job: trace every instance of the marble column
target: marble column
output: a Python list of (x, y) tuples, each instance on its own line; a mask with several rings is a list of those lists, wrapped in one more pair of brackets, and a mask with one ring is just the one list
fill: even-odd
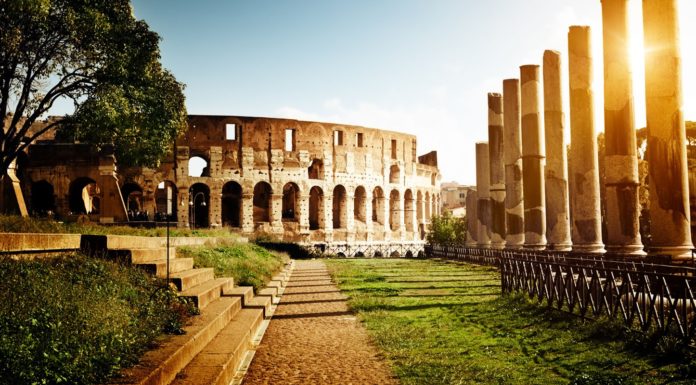
[(506, 248), (522, 248), (525, 240), (524, 233), (524, 213), (522, 167), (521, 125), (520, 106), (520, 85), (518, 79), (505, 79), (503, 83), (504, 144), (505, 182), (506, 193), (505, 197), (506, 219), (507, 230), (506, 235)]
[(505, 247), (506, 227), (506, 221), (505, 198), (506, 191), (505, 184), (505, 167), (503, 157), (504, 147), (503, 124), (503, 114), (502, 95), (495, 93), (488, 93), (488, 123), (490, 188), (491, 232), (491, 248), (501, 249)]
[(476, 169), (477, 191), (477, 246), (489, 248), (491, 244), (490, 224), (491, 220), (490, 203), (490, 183), (489, 160), (489, 147), (487, 142), (480, 142), (476, 144)]
[(582, 253), (601, 253), (605, 251), (602, 241), (601, 210), (597, 143), (596, 139), (594, 110), (593, 71), (590, 27), (584, 26), (571, 26), (568, 35), (570, 105), (570, 130), (571, 136), (570, 157), (569, 161), (572, 172), (570, 179), (570, 188), (572, 228), (572, 251)]
[(541, 88), (540, 69), (538, 65), (525, 65), (520, 67), (521, 90), (522, 144), (524, 216), (525, 236), (525, 248), (544, 250), (546, 246), (545, 186), (544, 181), (544, 163), (545, 159), (543, 125), (540, 108), (541, 94)]
[(561, 75), (561, 55), (558, 51), (546, 50), (543, 57), (544, 118), (544, 128), (546, 148), (545, 180), (547, 237), (547, 248), (551, 250), (571, 251), (571, 241), (569, 211), (567, 155), (565, 145), (565, 114), (563, 110), (563, 105)]
[(467, 192), (466, 203), (467, 229), (467, 234), (466, 247), (476, 247), (478, 243), (478, 232), (477, 209), (477, 205), (478, 199), (476, 190), (472, 189)]
[(645, 63), (645, 79), (647, 126), (650, 200), (650, 213), (652, 244), (652, 251), (661, 254), (669, 254), (675, 259), (690, 259), (693, 246), (691, 235), (687, 155), (683, 111), (681, 56), (679, 40), (679, 23), (677, 9), (677, 0), (643, 0), (644, 43), (646, 48)]

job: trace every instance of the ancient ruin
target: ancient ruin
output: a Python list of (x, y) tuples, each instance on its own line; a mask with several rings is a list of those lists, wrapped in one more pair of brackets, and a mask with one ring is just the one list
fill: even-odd
[(503, 113), (502, 109), (503, 105), (502, 95), (495, 93), (488, 93), (488, 120), (489, 150), (490, 210), (491, 246), (494, 248), (505, 248), (506, 228), (505, 189), (505, 165), (503, 159), (503, 145), (504, 141), (503, 130)]
[(280, 239), (310, 246), (320, 251), (349, 256), (414, 256), (421, 252), (430, 216), (440, 213), (439, 176), (436, 152), (417, 157), (416, 136), (356, 126), (268, 118), (190, 115), (187, 131), (176, 141), (173, 158), (165, 159), (157, 169), (119, 167), (109, 148), (99, 151), (87, 144), (62, 143), (54, 138), (45, 138), (30, 147), (26, 157), (19, 160), (20, 176), (30, 212), (70, 220), (86, 220), (103, 223), (131, 221), (146, 224), (162, 224), (168, 220), (181, 227), (231, 227), (243, 233), (266, 233)]
[(503, 81), (504, 143), (503, 147), (505, 168), (505, 183), (506, 193), (505, 197), (506, 219), (506, 248), (521, 248), (524, 244), (524, 212), (522, 170), (521, 120), (520, 111), (520, 85), (518, 79), (507, 79)]

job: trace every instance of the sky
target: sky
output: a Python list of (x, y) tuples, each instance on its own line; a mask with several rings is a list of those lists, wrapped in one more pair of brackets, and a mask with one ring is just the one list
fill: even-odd
[[(162, 38), (160, 45), (163, 64), (184, 84), (188, 114), (204, 114), (278, 117), (350, 124), (417, 134), (419, 156), (436, 149), (443, 182), (453, 180), (463, 184), (475, 184), (475, 141), (487, 141), (487, 92), (502, 92), (502, 79), (519, 77), (519, 65), (541, 63), (544, 49), (554, 49), (563, 53), (563, 67), (567, 72), (567, 33), (569, 25), (588, 25), (592, 27), (595, 64), (596, 129), (603, 131), (602, 94), (601, 0), (333, 0), (132, 0), (135, 16), (146, 21)], [(696, 0), (680, 0), (685, 118), (696, 121)], [(644, 85), (641, 0), (629, 0), (632, 26), (632, 48), (637, 129), (645, 125)], [(566, 72), (563, 81), (565, 101), (568, 105)]]

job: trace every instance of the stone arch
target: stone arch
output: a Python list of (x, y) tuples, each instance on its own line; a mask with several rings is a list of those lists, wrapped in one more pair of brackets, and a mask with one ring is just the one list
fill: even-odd
[(284, 185), (283, 189), (282, 208), (282, 219), (289, 221), (299, 221), (300, 195), (300, 190), (297, 184), (293, 182), (289, 182)]
[(392, 184), (397, 184), (399, 183), (401, 178), (401, 174), (400, 169), (398, 165), (393, 165), (390, 167), (389, 182)]
[(174, 183), (170, 181), (161, 181), (158, 185), (155, 191), (155, 221), (164, 221), (168, 220), (172, 222), (177, 222), (177, 216), (178, 189)]
[(210, 176), (210, 171), (209, 160), (199, 154), (193, 154), (188, 161), (188, 176), (195, 177), (203, 177)]
[(372, 221), (384, 225), (385, 223), (385, 196), (383, 191), (381, 187), (377, 186), (373, 191), (372, 202)]
[(354, 216), (355, 220), (360, 221), (364, 223), (367, 221), (366, 205), (367, 197), (365, 188), (362, 186), (358, 186), (355, 191), (354, 198)]
[(272, 209), (271, 205), (272, 201), (271, 199), (273, 192), (272, 188), (270, 184), (262, 181), (257, 183), (254, 188), (253, 197), (253, 218), (255, 223), (262, 222), (270, 222)]
[(390, 202), (390, 229), (393, 231), (399, 230), (400, 228), (401, 201), (399, 191), (395, 189), (393, 189), (390, 194), (389, 200)]
[(432, 173), (431, 176), (431, 185), (434, 186), (436, 185), (437, 177), (437, 173)]
[(342, 229), (347, 227), (347, 193), (345, 187), (341, 185), (335, 185), (333, 192), (333, 229)]
[(437, 194), (433, 193), (432, 196), (432, 200), (431, 204), (432, 204), (431, 212), (433, 216), (437, 216), (438, 214), (438, 199)]
[(222, 225), (236, 228), (241, 227), (242, 190), (242, 186), (238, 183), (234, 181), (229, 181), (223, 185), (222, 191), (221, 208), (221, 213)]
[(69, 206), (71, 214), (87, 214), (99, 211), (99, 200), (97, 196), (99, 192), (98, 186), (94, 180), (88, 177), (79, 177), (71, 182), (69, 188)]
[(323, 191), (317, 186), (315, 186), (310, 189), (309, 200), (309, 229), (314, 230), (324, 228), (324, 212)]
[(32, 215), (43, 217), (48, 216), (55, 212), (56, 208), (55, 201), (55, 194), (53, 185), (44, 179), (31, 184), (31, 198), (30, 200)]
[(189, 188), (189, 225), (191, 229), (200, 228), (205, 228), (209, 226), (210, 189), (205, 183), (196, 183)]
[(415, 208), (415, 205), (412, 191), (411, 189), (407, 189), (404, 194), (404, 222), (406, 231), (413, 232), (414, 230), (413, 216)]
[(429, 192), (425, 192), (425, 221), (429, 223), (432, 216), (431, 213), (431, 197)]
[(126, 182), (121, 188), (121, 193), (126, 209), (128, 212), (129, 220), (142, 220), (141, 213), (143, 210), (143, 189), (139, 184), (132, 182)]
[(417, 191), (416, 198), (416, 215), (417, 223), (419, 224), (423, 223), (424, 218), (423, 207), (423, 195), (421, 191)]
[(308, 168), (308, 179), (313, 179), (320, 180), (324, 179), (324, 165), (322, 160), (315, 158), (312, 162)]

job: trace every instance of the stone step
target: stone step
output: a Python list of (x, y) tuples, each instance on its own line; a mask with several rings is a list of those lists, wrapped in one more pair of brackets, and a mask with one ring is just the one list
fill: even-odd
[(287, 278), (284, 274), (282, 275), (281, 274), (274, 276), (272, 279), (272, 281), (279, 282), (279, 283), (281, 287), (285, 287), (287, 283), (288, 279)]
[(180, 297), (190, 298), (199, 309), (203, 309), (209, 304), (219, 298), (224, 291), (234, 287), (233, 278), (218, 278), (203, 283), (186, 290), (179, 293)]
[(266, 285), (267, 288), (276, 288), (276, 291), (279, 293), (284, 285), (283, 286), (283, 282), (278, 280), (270, 280)]
[[(155, 275), (160, 278), (166, 278), (167, 260), (165, 259), (153, 260), (155, 261), (137, 262), (133, 264), (144, 269), (149, 273)], [(194, 263), (194, 258), (170, 258), (169, 264), (170, 266), (170, 274), (181, 272), (193, 269)]]
[[(157, 260), (166, 259), (167, 252), (166, 247), (160, 247), (156, 248), (136, 248), (120, 250), (110, 250), (109, 253), (129, 253), (130, 262), (134, 264), (138, 263), (155, 261)], [(176, 247), (170, 247), (169, 252), (169, 256), (170, 260), (176, 258)]]
[(223, 289), (223, 296), (233, 296), (241, 298), (243, 306), (246, 306), (254, 297), (253, 287), (240, 286), (228, 289)]
[(136, 366), (121, 371), (120, 376), (114, 379), (110, 384), (147, 385), (168, 385), (175, 379), (176, 375), (192, 361), (230, 322), (241, 310), (241, 299), (234, 297), (221, 297), (202, 310), (200, 315), (192, 317), (190, 325), (184, 327), (185, 334), (170, 337), (161, 343), (158, 347), (145, 353)]
[(176, 286), (179, 291), (185, 291), (193, 287), (214, 279), (214, 268), (197, 268), (172, 274), (170, 274), (170, 279)]
[(262, 309), (264, 318), (270, 317), (270, 313), (272, 302), (272, 297), (266, 296), (257, 296), (252, 299), (246, 304), (244, 306), (245, 308), (258, 309)]
[(171, 385), (197, 385), (201, 384), (222, 385), (228, 385), (233, 378), (246, 352), (251, 346), (251, 340), (256, 333), (263, 319), (263, 312), (259, 309), (243, 309), (181, 372), (177, 374), (176, 379)]
[(267, 288), (260, 289), (256, 295), (256, 297), (270, 297), (271, 299), (279, 297), (278, 296), (278, 289), (275, 287), (265, 287)]

